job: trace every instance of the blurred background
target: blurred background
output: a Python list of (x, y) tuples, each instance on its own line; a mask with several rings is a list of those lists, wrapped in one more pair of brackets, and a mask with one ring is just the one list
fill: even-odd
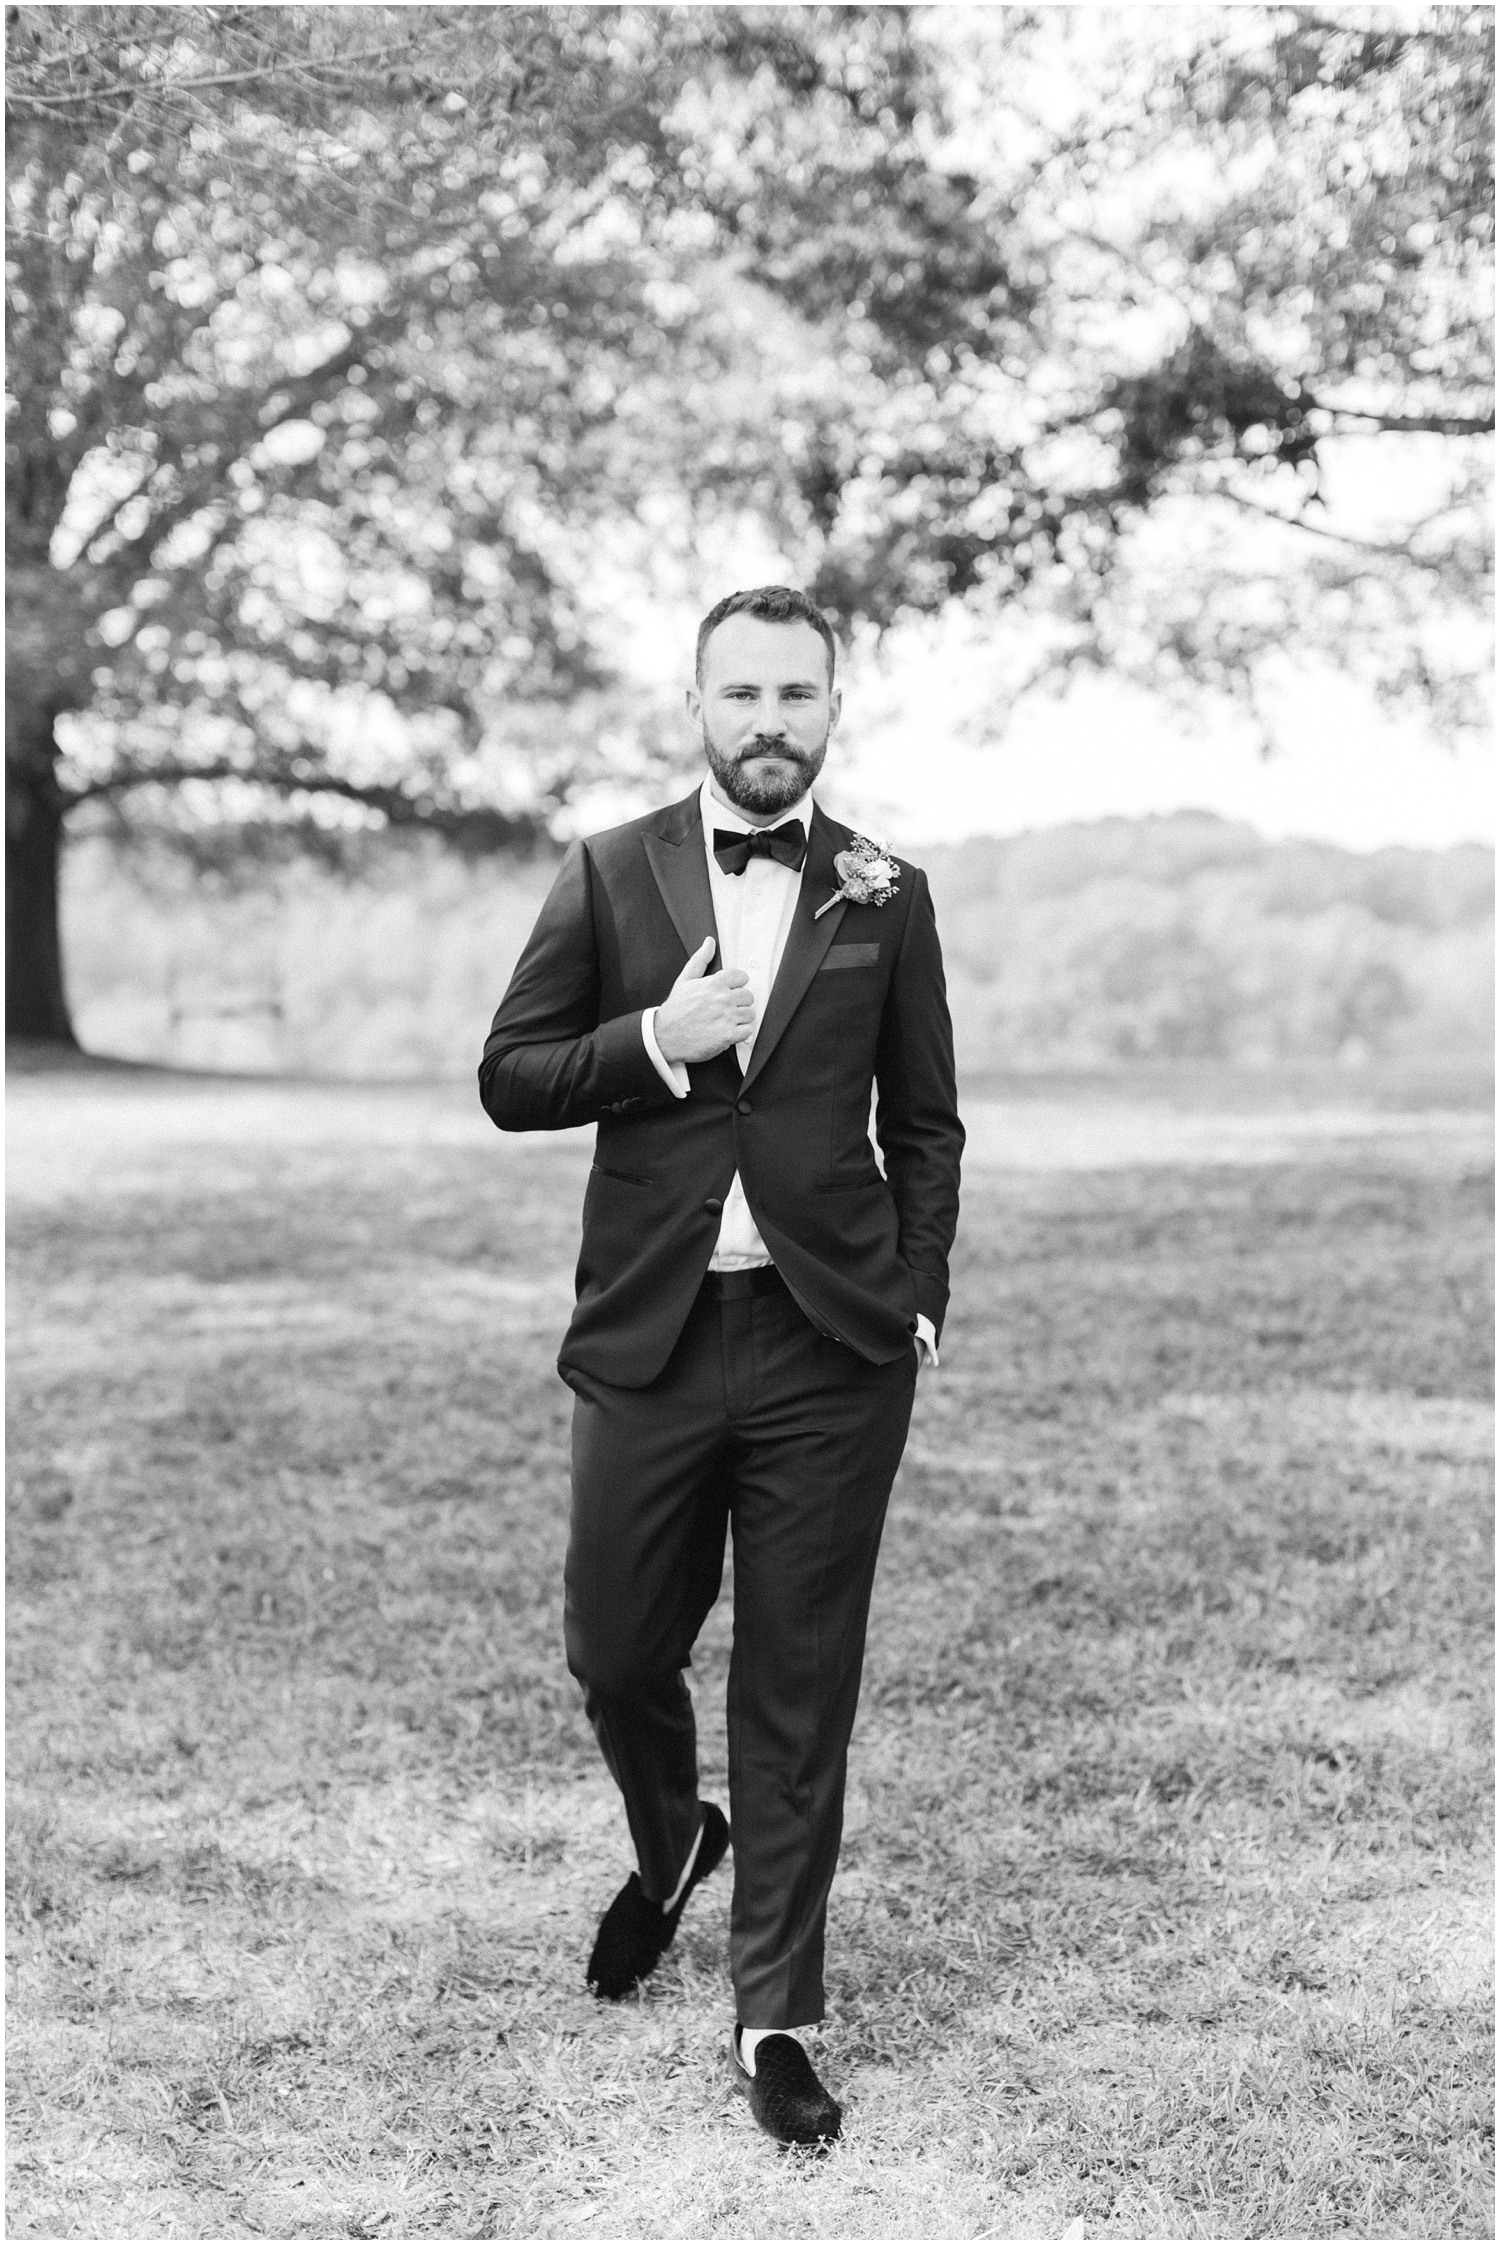
[(806, 585), (840, 631), (847, 715), (828, 764), (828, 806), (931, 868), (966, 1074), (1218, 1062), (1253, 1068), (1487, 1067), (1493, 1014), (1489, 572), (1493, 12), (1460, 8), (20, 8), (8, 12), (12, 250), (9, 436), (8, 1031), (41, 1056), (73, 1049), (200, 1068), (396, 1078), (466, 1075), (565, 840), (684, 791), (697, 759), (680, 707), (698, 615), (728, 589), (769, 580)]
[[(1493, 2237), (1492, 1292), (1490, 540), (1492, 8), (257, 6), (8, 6), (8, 1891), (9, 2235), (47, 2237)], [(828, 807), (930, 867), (952, 989), (968, 1144), (942, 1372), (921, 1381), (877, 1589), (835, 1914), (829, 2070), (858, 2123), (819, 2175), (771, 2162), (724, 2069), (724, 1902), (703, 1902), (645, 2001), (600, 2010), (578, 1971), (627, 1841), (560, 1649), (569, 1394), (558, 1380), (589, 1134), (497, 1134), (474, 1097), (480, 1044), (566, 838), (684, 794), (698, 766), (681, 705), (698, 617), (732, 587), (805, 585), (838, 627), (847, 711), (827, 767)], [(694, 1693), (718, 1705), (733, 1641), (726, 1599), (694, 1648)], [(706, 1794), (726, 1783), (718, 1718), (704, 1724)]]

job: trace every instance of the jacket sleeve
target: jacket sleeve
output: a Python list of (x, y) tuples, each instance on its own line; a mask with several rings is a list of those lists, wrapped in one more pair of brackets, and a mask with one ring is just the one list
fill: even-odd
[(948, 1299), (948, 1259), (958, 1220), (960, 1161), (965, 1136), (957, 1111), (953, 1036), (935, 917), (925, 874), (914, 868), (907, 921), (883, 1012), (876, 1056), (876, 1129), (900, 1223), (899, 1249), (914, 1278), (918, 1313), (929, 1317), (940, 1336)]
[(601, 975), (596, 920), (595, 874), (584, 842), (571, 845), (494, 1018), (479, 1069), (480, 1100), (497, 1127), (509, 1130), (561, 1129), (596, 1122), (601, 1115), (670, 1102), (672, 1095), (659, 1077), (646, 1048), (639, 1009), (600, 1021)]

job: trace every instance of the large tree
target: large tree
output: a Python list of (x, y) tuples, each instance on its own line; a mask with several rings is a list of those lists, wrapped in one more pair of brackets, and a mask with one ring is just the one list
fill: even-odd
[[(316, 832), (331, 807), (493, 843), (539, 823), (621, 713), (589, 599), (604, 566), (650, 567), (653, 545), (753, 507), (846, 631), (964, 604), (1025, 623), (1033, 672), (1086, 663), (1250, 691), (1283, 646), (1319, 644), (1456, 724), (1468, 716), (1464, 667), (1430, 644), (1483, 578), (1487, 543), (1474, 527), (1475, 433), (1487, 427), (1490, 25), (1475, 11), (1436, 10), (1399, 35), (1299, 10), (1099, 10), (173, 7), (10, 10), (11, 297), (8, 1023), (28, 1035), (69, 1037), (55, 914), (62, 823), (78, 804), (176, 806), (188, 825), (242, 838), (274, 812)], [(1351, 429), (1444, 446), (1450, 488), (1397, 534), (1353, 539), (1319, 520), (1322, 477)], [(506, 787), (518, 755), (530, 763), (528, 800)], [(1260, 551), (1215, 525), (1256, 521)]]
[[(1020, 681), (1097, 665), (1156, 687), (1226, 690), (1250, 700), (1286, 657), (1341, 664), (1452, 735), (1486, 722), (1491, 556), (1488, 510), (1493, 429), (1493, 12), (1487, 8), (1384, 9), (1216, 8), (1057, 11), (1041, 36), (998, 38), (982, 12), (933, 28), (946, 44), (951, 135), (976, 180), (971, 214), (1006, 243), (1011, 276), (1031, 275), (1036, 311), (1028, 350), (996, 353), (940, 339), (923, 377), (901, 370), (878, 445), (858, 418), (831, 411), (808, 463), (808, 509), (823, 518), (813, 554), (821, 596), (884, 623), (960, 601), (1021, 620)], [(763, 240), (767, 260), (793, 255), (789, 244)]]
[[(765, 500), (765, 466), (713, 402), (737, 330), (681, 278), (736, 234), (757, 191), (807, 201), (751, 144), (763, 101), (793, 101), (883, 193), (926, 173), (909, 132), (923, 66), (900, 18), (834, 11), (804, 38), (793, 11), (111, 8), (10, 10), (11, 376), (8, 477), (11, 632), (8, 679), (9, 1026), (23, 1035), (69, 1037), (55, 909), (60, 830), (77, 804), (170, 787), (227, 802), (341, 803), (491, 841), (527, 823), (495, 807), (483, 762), (498, 713), (568, 712), (609, 685), (576, 592), (599, 543), (657, 485)], [(973, 228), (961, 271), (928, 279), (975, 320), (974, 270), (994, 255)], [(963, 201), (934, 178), (929, 236), (963, 241)], [(735, 178), (711, 169), (721, 95)]]

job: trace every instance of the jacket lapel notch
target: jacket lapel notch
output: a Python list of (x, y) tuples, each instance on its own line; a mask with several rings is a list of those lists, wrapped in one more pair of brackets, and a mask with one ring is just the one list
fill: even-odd
[(700, 802), (697, 793), (672, 807), (657, 829), (642, 834), (643, 848), (664, 903), (683, 946), (685, 960), (697, 950), (706, 936), (713, 936), (716, 948), (709, 970), (719, 967), (717, 926), (704, 851)]

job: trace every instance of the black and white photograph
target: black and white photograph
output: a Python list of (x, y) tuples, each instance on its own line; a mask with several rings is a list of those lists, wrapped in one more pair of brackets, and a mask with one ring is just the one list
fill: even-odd
[(1493, 6), (276, 4), (6, 6), (7, 2236), (60, 2240), (1493, 2238), (1494, 14)]

